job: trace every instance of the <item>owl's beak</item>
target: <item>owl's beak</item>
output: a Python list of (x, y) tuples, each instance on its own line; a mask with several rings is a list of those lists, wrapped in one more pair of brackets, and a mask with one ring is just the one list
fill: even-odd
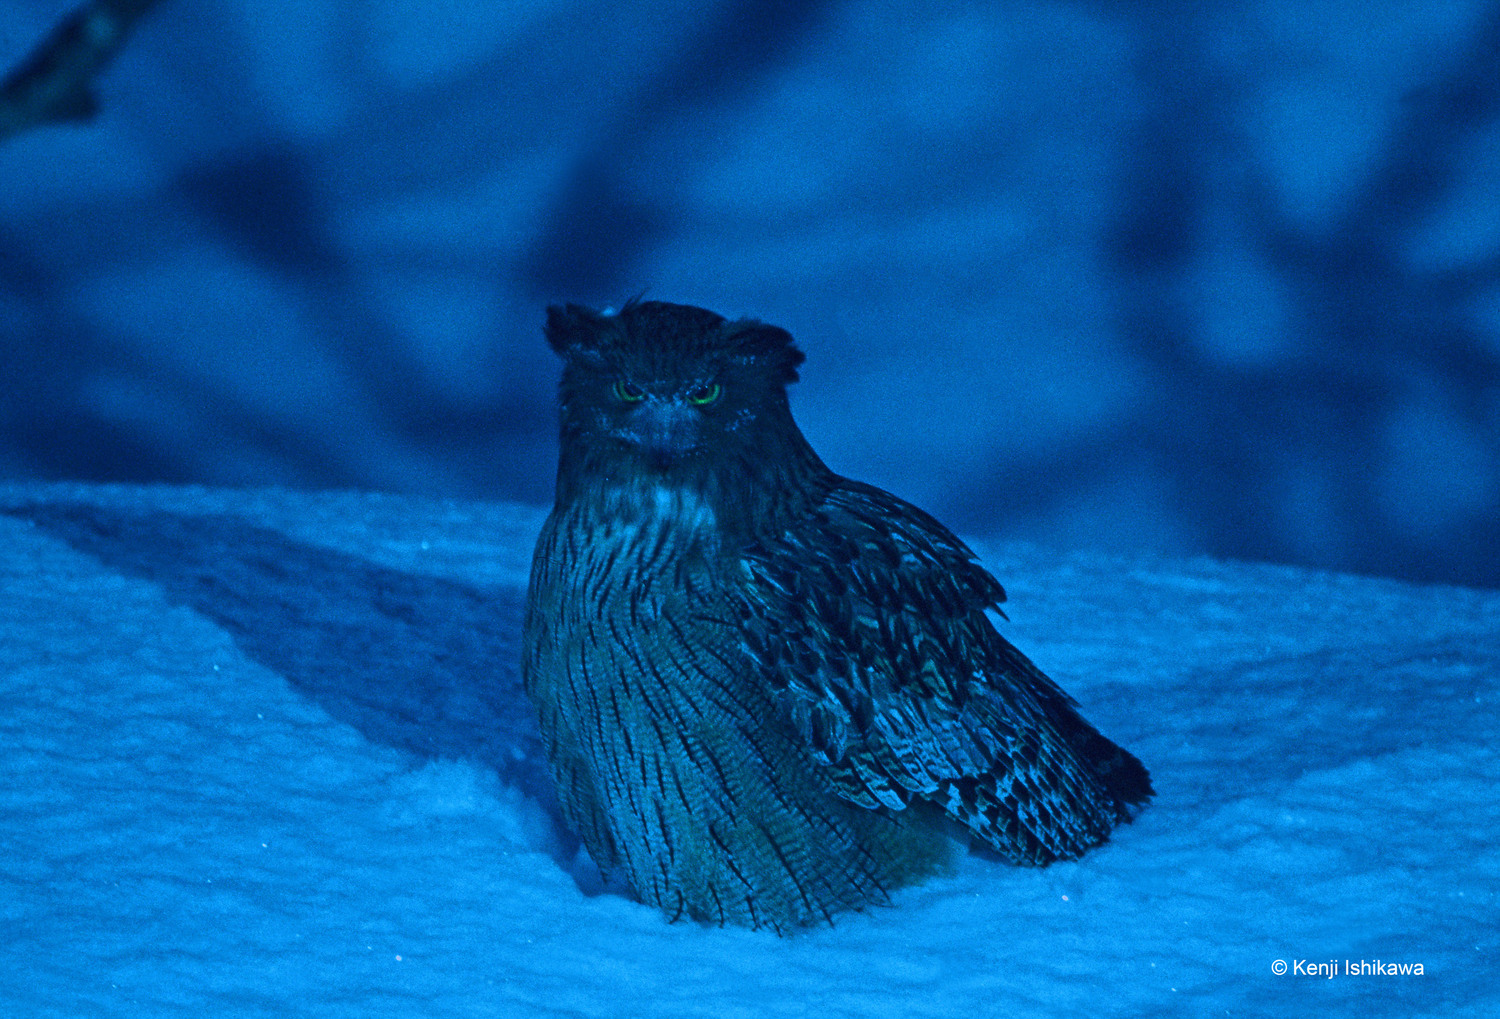
[(700, 415), (695, 409), (678, 400), (648, 400), (633, 413), (631, 424), (631, 434), (655, 466), (662, 468), (669, 467), (696, 448), (700, 435)]

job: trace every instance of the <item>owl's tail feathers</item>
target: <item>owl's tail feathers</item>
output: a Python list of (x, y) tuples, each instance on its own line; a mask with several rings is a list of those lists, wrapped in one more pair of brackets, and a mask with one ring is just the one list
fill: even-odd
[(1094, 774), (1114, 801), (1117, 821), (1125, 822), (1132, 820), (1155, 794), (1148, 771), (1139, 759), (1101, 734), (1086, 723), (1082, 723), (1084, 731), (1073, 736), (1069, 741), (1080, 758)]
[(1003, 856), (1021, 865), (1044, 865), (1059, 860), (1075, 859), (1091, 848), (1107, 840), (1115, 825), (1132, 820), (1154, 793), (1147, 770), (1137, 758), (1102, 735), (1074, 712), (1067, 712), (1073, 724), (1064, 727), (1041, 727), (1020, 737), (983, 773), (957, 777), (943, 783), (938, 800), (948, 813)]
[(1155, 794), (1148, 771), (1140, 760), (1105, 736), (1081, 715), (1078, 704), (1019, 651), (1000, 637), (1002, 669), (1032, 708), (1034, 746), (1027, 750), (1025, 739), (1012, 756), (1049, 771), (1056, 794), (1072, 808), (1067, 812), (1083, 820), (1083, 828), (1092, 834), (1083, 838), (1076, 851), (1062, 855), (1073, 858), (1090, 846), (1103, 841), (1115, 823), (1131, 821)]

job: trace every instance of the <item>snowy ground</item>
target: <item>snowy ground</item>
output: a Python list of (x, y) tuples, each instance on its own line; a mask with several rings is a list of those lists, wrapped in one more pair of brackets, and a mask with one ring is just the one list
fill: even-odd
[[(9, 1016), (506, 1016), (899, 1017), (1209, 1015), (1491, 1016), (1500, 1013), (1496, 772), (1500, 772), (1500, 595), (1223, 562), (1050, 556), (1025, 545), (987, 549), (987, 560), (1012, 591), (1010, 636), (1082, 701), (1087, 715), (1151, 766), (1160, 798), (1136, 823), (1080, 862), (1027, 871), (976, 857), (885, 907), (794, 938), (666, 923), (655, 911), (611, 895), (584, 896), (570, 874), (513, 660), (536, 509), (379, 496), (18, 485), (0, 493), (0, 923), (0, 1013)], [(1422, 976), (1345, 975), (1344, 960), (1422, 965)], [(1334, 978), (1273, 974), (1277, 961), (1339, 964)]]

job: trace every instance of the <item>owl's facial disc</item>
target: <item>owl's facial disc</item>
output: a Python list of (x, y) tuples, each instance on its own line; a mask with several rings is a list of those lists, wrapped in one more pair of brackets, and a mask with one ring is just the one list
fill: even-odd
[(632, 404), (615, 430), (615, 435), (628, 444), (637, 447), (652, 465), (660, 469), (669, 468), (691, 454), (700, 447), (702, 437), (702, 412), (683, 400), (651, 396), (645, 396)]

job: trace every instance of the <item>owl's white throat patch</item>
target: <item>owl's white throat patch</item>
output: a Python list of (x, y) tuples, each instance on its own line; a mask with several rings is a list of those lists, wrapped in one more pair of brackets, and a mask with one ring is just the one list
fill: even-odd
[(638, 522), (642, 525), (670, 523), (674, 527), (690, 531), (713, 530), (718, 521), (712, 508), (694, 488), (664, 484), (654, 477), (610, 485), (605, 494), (607, 508), (616, 519)]

